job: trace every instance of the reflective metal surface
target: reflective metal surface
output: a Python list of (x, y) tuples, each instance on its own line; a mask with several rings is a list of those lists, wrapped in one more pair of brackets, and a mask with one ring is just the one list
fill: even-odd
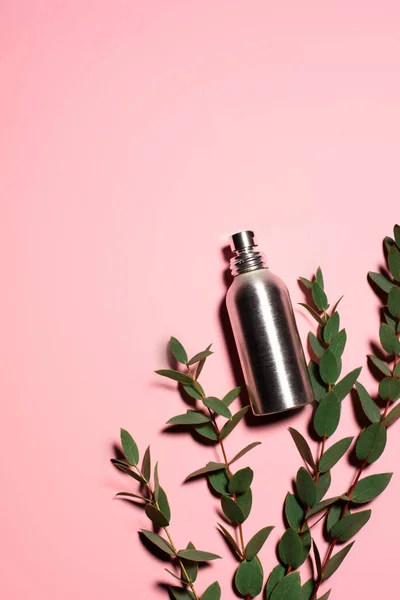
[(227, 294), (227, 307), (245, 378), (253, 411), (257, 415), (265, 415), (283, 411), (301, 406), (314, 400), (303, 351), (296, 324), (288, 291), (284, 283), (266, 267), (261, 254), (249, 247), (237, 250), (233, 261), (232, 270), (235, 278)]

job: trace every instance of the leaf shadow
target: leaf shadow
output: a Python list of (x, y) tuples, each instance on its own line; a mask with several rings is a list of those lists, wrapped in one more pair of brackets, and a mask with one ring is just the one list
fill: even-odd
[(204, 437), (197, 433), (193, 426), (189, 425), (168, 425), (162, 429), (162, 433), (166, 433), (172, 435), (189, 435), (198, 443), (206, 447), (212, 447), (216, 448), (218, 441), (210, 440)]
[(350, 398), (351, 404), (353, 411), (354, 417), (360, 429), (362, 429), (370, 424), (369, 420), (366, 416), (362, 408), (357, 391), (353, 388), (350, 393)]

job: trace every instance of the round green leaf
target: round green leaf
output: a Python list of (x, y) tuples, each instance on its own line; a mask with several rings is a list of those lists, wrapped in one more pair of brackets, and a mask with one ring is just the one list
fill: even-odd
[(317, 502), (320, 502), (327, 492), (331, 484), (331, 475), (330, 471), (326, 471), (328, 472), (322, 473), (319, 477), (317, 485), (316, 483), (317, 493)]
[(367, 461), (370, 465), (379, 458), (385, 449), (387, 438), (386, 427), (380, 423), (373, 423), (362, 432), (356, 443), (356, 456), (361, 461)]
[(279, 563), (271, 572), (267, 582), (265, 591), (267, 600), (270, 600), (271, 595), (273, 591), (278, 584), (283, 578), (286, 572), (286, 568)]
[(205, 591), (201, 597), (200, 600), (220, 600), (221, 596), (221, 590), (220, 586), (218, 582), (215, 582), (209, 586)]
[(330, 391), (324, 397), (317, 408), (314, 417), (314, 427), (317, 434), (321, 437), (329, 437), (335, 432), (339, 423), (341, 410), (341, 405), (336, 396), (334, 391)]
[(300, 499), (303, 504), (308, 508), (314, 506), (317, 501), (317, 489), (313, 479), (306, 469), (302, 467), (297, 471), (296, 484), (297, 492)]
[(238, 505), (231, 497), (227, 496), (222, 496), (221, 501), (221, 506), (224, 513), (226, 517), (234, 523), (238, 523), (240, 524), (244, 522), (245, 518), (242, 509)]
[(385, 473), (383, 474), (371, 475), (360, 480), (357, 484), (354, 490), (351, 498), (352, 502), (359, 504), (371, 501), (383, 492), (389, 484), (392, 477), (392, 473)]
[(252, 505), (252, 493), (251, 489), (249, 489), (243, 493), (237, 494), (236, 499), (236, 501), (242, 512), (244, 516), (245, 521), (248, 517), (250, 513)]
[(154, 523), (161, 526), (161, 527), (165, 527), (169, 525), (169, 521), (167, 517), (159, 510), (153, 505), (149, 504), (148, 503), (145, 507), (145, 512), (148, 518)]
[(296, 571), (285, 576), (276, 586), (273, 591), (271, 595), (270, 600), (299, 600), (301, 589), (301, 585), (300, 574)]
[(121, 442), (124, 454), (127, 460), (130, 464), (134, 466), (138, 464), (139, 458), (139, 453), (138, 448), (135, 442), (129, 432), (121, 428), (120, 434)]
[(334, 312), (325, 325), (323, 331), (323, 336), (325, 343), (330, 344), (334, 337), (338, 334), (340, 325), (340, 318), (338, 312)]
[(260, 594), (262, 589), (263, 581), (263, 569), (257, 556), (251, 560), (246, 560), (240, 563), (235, 575), (235, 585), (238, 592), (244, 596), (248, 595), (252, 598)]
[(228, 495), (229, 493), (228, 484), (229, 486), (229, 480), (227, 474), (226, 469), (213, 472), (208, 475), (208, 480), (212, 488), (218, 493), (222, 495)]
[(209, 423), (205, 423), (198, 425), (194, 425), (194, 429), (200, 436), (213, 441), (218, 441), (219, 438), (213, 423), (211, 422), (207, 422)]
[(325, 452), (322, 456), (319, 463), (319, 471), (324, 472), (328, 471), (342, 458), (349, 448), (354, 437), (347, 437), (339, 441), (334, 444), (328, 449)]
[(242, 493), (248, 490), (253, 480), (253, 476), (254, 474), (251, 468), (247, 467), (236, 472), (232, 477), (229, 483), (228, 489), (231, 494), (235, 494)]
[(389, 325), (382, 323), (380, 327), (379, 333), (380, 339), (381, 344), (384, 350), (390, 354), (400, 354), (400, 342), (396, 335)]
[(325, 348), (324, 348), (319, 340), (315, 335), (313, 332), (309, 332), (309, 338), (310, 344), (316, 356), (319, 358), (321, 357), (323, 353)]
[(174, 337), (170, 337), (170, 345), (171, 351), (173, 355), (178, 362), (183, 364), (187, 364), (188, 360), (188, 356), (185, 349), (184, 348), (180, 341)]
[(334, 355), (335, 355), (337, 360), (341, 358), (346, 344), (347, 338), (346, 330), (342, 329), (334, 338), (331, 342), (329, 348)]
[(289, 526), (293, 527), (298, 532), (302, 526), (305, 516), (305, 512), (303, 507), (297, 499), (294, 494), (288, 493), (285, 500), (285, 513)]
[(334, 384), (339, 376), (340, 371), (339, 368), (339, 363), (335, 355), (328, 347), (321, 356), (319, 369), (320, 371), (320, 375), (323, 381), (328, 384)]
[(318, 403), (323, 398), (327, 391), (327, 387), (321, 379), (319, 371), (319, 367), (314, 361), (310, 361), (308, 366), (308, 370), (310, 378), (315, 399)]

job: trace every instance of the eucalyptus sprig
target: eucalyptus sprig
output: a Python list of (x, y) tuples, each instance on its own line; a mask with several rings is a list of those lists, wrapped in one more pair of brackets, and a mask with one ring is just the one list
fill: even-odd
[(177, 586), (169, 586), (169, 591), (176, 600), (220, 600), (221, 596), (220, 584), (216, 581), (210, 585), (200, 597), (197, 593), (194, 584), (197, 578), (199, 563), (211, 561), (222, 557), (215, 554), (197, 549), (190, 541), (184, 549), (178, 550), (172, 539), (169, 528), (171, 517), (171, 512), (167, 496), (160, 484), (158, 470), (158, 462), (155, 466), (153, 478), (154, 484), (151, 483), (151, 465), (150, 446), (146, 449), (143, 459), (141, 469), (138, 465), (140, 456), (137, 444), (128, 431), (121, 429), (120, 435), (122, 447), (126, 460), (110, 459), (114, 466), (134, 479), (140, 486), (139, 493), (125, 492), (120, 492), (115, 495), (134, 502), (140, 501), (144, 508), (146, 515), (150, 520), (155, 528), (164, 530), (167, 540), (154, 531), (142, 529), (141, 533), (154, 546), (170, 557), (171, 561), (180, 567), (180, 577), (168, 569), (164, 569), (181, 584)]
[[(206, 395), (198, 379), (206, 360), (212, 353), (209, 346), (203, 351), (196, 354), (190, 359), (182, 343), (174, 337), (170, 338), (170, 347), (173, 355), (178, 362), (186, 368), (186, 372), (175, 370), (159, 370), (155, 372), (178, 382), (188, 395), (201, 403), (201, 407), (171, 418), (167, 423), (171, 425), (188, 425), (193, 427), (197, 434), (220, 446), (222, 458), (221, 462), (209, 462), (203, 467), (189, 474), (185, 481), (201, 476), (206, 476), (211, 487), (221, 497), (221, 507), (224, 514), (238, 532), (238, 542), (223, 525), (219, 524), (220, 531), (239, 562), (235, 575), (235, 586), (238, 593), (248, 599), (253, 598), (261, 593), (263, 582), (263, 568), (258, 555), (272, 530), (272, 526), (263, 527), (245, 544), (242, 525), (249, 515), (252, 507), (252, 493), (251, 486), (254, 474), (250, 467), (245, 467), (233, 473), (232, 465), (261, 442), (253, 442), (238, 452), (232, 459), (228, 460), (224, 442), (243, 418), (249, 408), (248, 404), (233, 415), (230, 408), (231, 404), (240, 394), (240, 387), (230, 390), (222, 399)], [(222, 426), (218, 425), (221, 419), (225, 419)]]
[(353, 387), (362, 369), (356, 368), (340, 379), (342, 367), (342, 357), (347, 339), (346, 329), (340, 329), (340, 316), (338, 311), (339, 299), (331, 309), (326, 295), (322, 270), (318, 268), (313, 282), (303, 277), (299, 279), (309, 291), (312, 304), (302, 304), (311, 314), (318, 324), (317, 333), (309, 332), (309, 342), (315, 356), (308, 366), (316, 403), (312, 419), (312, 426), (315, 437), (319, 440), (319, 446), (315, 458), (309, 444), (303, 435), (294, 428), (288, 428), (305, 465), (297, 471), (294, 493), (288, 493), (285, 500), (285, 516), (288, 527), (284, 533), (278, 545), (279, 563), (273, 570), (268, 580), (265, 593), (267, 600), (279, 598), (282, 590), (286, 589), (286, 581), (292, 582), (293, 589), (288, 592), (288, 598), (297, 598), (297, 587), (301, 592), (301, 600), (309, 600), (314, 588), (313, 578), (309, 580), (300, 588), (300, 579), (291, 572), (299, 568), (306, 560), (313, 545), (317, 573), (319, 566), (319, 552), (310, 530), (319, 522), (321, 517), (311, 525), (308, 521), (319, 512), (325, 511), (323, 518), (338, 497), (324, 499), (331, 483), (331, 470), (347, 452), (352, 442), (353, 437), (345, 437), (326, 448), (327, 441), (336, 431), (339, 425), (341, 413), (341, 405)]

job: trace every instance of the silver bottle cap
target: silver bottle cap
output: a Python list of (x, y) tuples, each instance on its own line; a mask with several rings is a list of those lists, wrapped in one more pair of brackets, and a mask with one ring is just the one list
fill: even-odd
[(257, 243), (255, 239), (254, 232), (247, 230), (248, 231), (239, 232), (232, 235), (230, 245), (232, 252), (245, 250), (245, 248), (250, 248), (257, 245)]
[(254, 249), (257, 245), (256, 239), (253, 231), (247, 230), (233, 234), (230, 239), (230, 245), (231, 249), (234, 254), (230, 261), (230, 267), (233, 277), (250, 271), (268, 267), (263, 254), (257, 250)]

